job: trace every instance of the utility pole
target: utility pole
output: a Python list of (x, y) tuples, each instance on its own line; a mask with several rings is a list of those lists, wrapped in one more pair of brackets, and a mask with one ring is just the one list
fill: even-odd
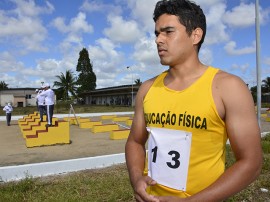
[(256, 0), (255, 12), (256, 18), (255, 16), (256, 22), (256, 61), (257, 79), (257, 117), (260, 128), (261, 126), (261, 121), (260, 123), (261, 113), (261, 74), (260, 57), (260, 28), (259, 11), (259, 0)]
[(134, 102), (133, 93), (134, 95), (133, 86), (133, 74), (131, 66), (127, 66), (127, 69), (130, 69), (132, 78), (132, 82), (131, 87), (132, 88), (131, 91), (131, 106), (133, 107), (134, 106)]

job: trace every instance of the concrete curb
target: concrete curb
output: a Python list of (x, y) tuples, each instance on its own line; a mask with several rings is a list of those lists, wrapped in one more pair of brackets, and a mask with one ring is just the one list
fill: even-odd
[(122, 163), (125, 163), (125, 156), (124, 152), (119, 154), (108, 155), (93, 157), (73, 159), (60, 161), (47, 162), (21, 165), (17, 166), (12, 166), (0, 167), (0, 181), (3, 182), (16, 181), (24, 179), (28, 177), (42, 177), (52, 175), (56, 175), (85, 170), (89, 169), (102, 168)]

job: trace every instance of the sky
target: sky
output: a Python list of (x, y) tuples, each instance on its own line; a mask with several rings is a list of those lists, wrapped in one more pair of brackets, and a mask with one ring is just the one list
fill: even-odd
[[(39, 88), (42, 82), (48, 83), (52, 86), (53, 82), (57, 80), (56, 76), (70, 70), (77, 76), (76, 68), (79, 57), (79, 53), (84, 47), (88, 50), (93, 69), (97, 77), (97, 89), (102, 88), (123, 85), (130, 85), (137, 79), (143, 82), (155, 76), (168, 68), (160, 65), (159, 59), (156, 48), (154, 30), (154, 23), (152, 19), (153, 11), (157, 0), (18, 0), (0, 0), (0, 81), (4, 81), (11, 88), (19, 88), (28, 87)], [(255, 0), (193, 0), (202, 7), (206, 16), (207, 24), (207, 31), (205, 41), (201, 48), (199, 56), (202, 62), (207, 65), (211, 65), (238, 76), (244, 80), (250, 87), (257, 85), (256, 66), (256, 36), (255, 13)], [(261, 80), (270, 77), (270, 0), (259, 0), (260, 42), (260, 56)]]

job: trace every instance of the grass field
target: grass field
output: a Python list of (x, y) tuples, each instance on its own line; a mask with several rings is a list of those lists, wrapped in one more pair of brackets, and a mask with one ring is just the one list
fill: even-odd
[[(33, 178), (29, 177), (19, 182), (0, 183), (0, 201), (33, 201), (37, 202), (50, 201), (67, 201), (71, 202), (74, 201), (109, 202), (127, 202), (134, 201), (133, 194), (129, 181), (126, 166), (123, 164), (114, 166), (108, 168), (83, 171), (57, 176), (38, 178)], [(262, 146), (264, 154), (264, 160), (262, 172), (258, 179), (246, 189), (225, 201), (232, 202), (265, 202), (270, 201), (270, 135), (268, 135), (262, 139)], [(235, 161), (230, 147), (228, 145), (226, 156), (226, 166), (229, 166)], [(263, 192), (261, 188), (268, 190), (268, 192)]]
[[(126, 166), (123, 164), (114, 166), (108, 168), (83, 171), (63, 175), (39, 178), (31, 178), (31, 176), (21, 181), (17, 182), (0, 183), (0, 201), (33, 201), (37, 202), (50, 201), (67, 201), (71, 202), (76, 201), (107, 202), (127, 202), (134, 201), (133, 194), (129, 181)], [(265, 202), (270, 201), (270, 133), (266, 137), (262, 138), (262, 147), (264, 154), (264, 159), (262, 172), (258, 179), (244, 190), (226, 201), (231, 202)], [(74, 106), (76, 113), (83, 113), (83, 111), (88, 113), (116, 111), (132, 111), (132, 108), (125, 107), (121, 108), (113, 107), (80, 107)], [(235, 160), (232, 152), (229, 146), (227, 146), (226, 159), (226, 167), (229, 167)], [(23, 113), (25, 111), (18, 111), (14, 110), (19, 115), (30, 113), (29, 112)], [(66, 113), (64, 108), (59, 110), (59, 113)], [(33, 111), (34, 108), (28, 109)], [(268, 189), (268, 193), (264, 191)]]

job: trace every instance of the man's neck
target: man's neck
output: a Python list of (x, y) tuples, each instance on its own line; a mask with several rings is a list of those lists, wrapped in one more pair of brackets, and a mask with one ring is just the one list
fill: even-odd
[(189, 64), (184, 64), (171, 67), (170, 67), (167, 75), (164, 80), (164, 84), (168, 87), (175, 90), (182, 90), (188, 87), (194, 83), (195, 81), (201, 77), (207, 68), (208, 67), (199, 62), (195, 63), (194, 62)]

